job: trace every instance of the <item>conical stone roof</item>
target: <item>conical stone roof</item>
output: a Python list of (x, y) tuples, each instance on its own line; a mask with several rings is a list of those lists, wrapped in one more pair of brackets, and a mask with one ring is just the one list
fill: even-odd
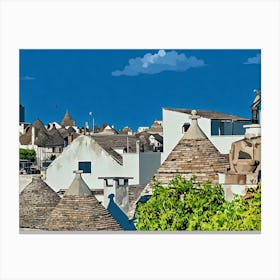
[(58, 231), (93, 231), (104, 230), (109, 231), (122, 230), (122, 228), (105, 208), (95, 197), (84, 181), (81, 176), (82, 171), (76, 171), (75, 178), (64, 195), (60, 202), (52, 212), (50, 216), (47, 220), (43, 228), (47, 230)]
[(19, 223), (21, 228), (40, 228), (46, 220), (51, 212), (56, 206), (60, 200), (59, 195), (52, 189), (41, 179), (41, 175), (33, 175), (31, 183), (27, 185), (19, 195)]
[(69, 114), (67, 110), (61, 122), (61, 126), (75, 126), (75, 120), (71, 118), (70, 114)]
[[(218, 183), (218, 172), (225, 173), (230, 165), (228, 161), (216, 148), (202, 131), (198, 125), (197, 120), (199, 117), (194, 109), (191, 117), (192, 121), (191, 125), (177, 145), (174, 148), (155, 174), (155, 179), (159, 181), (162, 185), (168, 185), (169, 181), (174, 178), (175, 175), (181, 175), (189, 179), (192, 175), (196, 176), (197, 183), (202, 184), (209, 179), (214, 183)], [(152, 190), (151, 187), (153, 183), (151, 181), (145, 188), (142, 194), (151, 194)]]
[(40, 119), (38, 117), (33, 123), (32, 125), (35, 129), (39, 131), (40, 130), (45, 130), (46, 132), (46, 129), (44, 125)]
[(149, 129), (149, 131), (148, 132), (152, 134), (158, 133), (161, 134), (163, 133), (163, 128), (161, 124), (156, 121), (154, 121), (154, 122)]

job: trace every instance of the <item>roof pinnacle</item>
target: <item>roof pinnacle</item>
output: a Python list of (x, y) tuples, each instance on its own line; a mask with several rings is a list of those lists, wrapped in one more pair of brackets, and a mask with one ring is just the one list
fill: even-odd
[(183, 137), (183, 139), (203, 139), (207, 138), (206, 136), (201, 129), (198, 124), (198, 123), (197, 119), (201, 117), (198, 115), (196, 110), (192, 110), (191, 112), (191, 116), (189, 116), (189, 119), (191, 119), (191, 124), (189, 128), (185, 133)]

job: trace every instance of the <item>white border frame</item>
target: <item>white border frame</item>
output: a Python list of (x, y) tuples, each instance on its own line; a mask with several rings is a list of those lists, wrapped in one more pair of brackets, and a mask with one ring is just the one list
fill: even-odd
[[(242, 1), (115, 1), (53, 1), (1, 0), (1, 97), (0, 101), (1, 127), (1, 190), (0, 197), (1, 201), (0, 278), (6, 279), (184, 279), (280, 279), (279, 264), (279, 161), (279, 45), (279, 4), (278, 0)], [(69, 48), (73, 49), (124, 48), (171, 48), (196, 49), (237, 48), (262, 49), (262, 84), (263, 194), (262, 234), (166, 234), (80, 235), (20, 235), (18, 229), (18, 178), (17, 174), (18, 162), (18, 128), (19, 50), (29, 48)]]

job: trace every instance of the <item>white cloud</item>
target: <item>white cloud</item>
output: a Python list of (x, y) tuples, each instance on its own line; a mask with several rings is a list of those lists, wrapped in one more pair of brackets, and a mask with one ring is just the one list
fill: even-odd
[(254, 57), (252, 57), (248, 58), (246, 62), (243, 63), (245, 64), (261, 64), (261, 54), (259, 53)]
[(21, 80), (26, 80), (24, 81), (31, 80), (35, 80), (36, 78), (32, 76), (27, 75), (23, 77), (22, 76)]
[(112, 76), (119, 76), (123, 75), (130, 76), (136, 76), (142, 74), (156, 74), (165, 71), (175, 71), (182, 72), (192, 68), (200, 67), (205, 65), (204, 61), (195, 57), (195, 56), (186, 57), (186, 55), (182, 53), (180, 54), (175, 51), (168, 51), (160, 50), (154, 54), (148, 53), (141, 57), (131, 58), (128, 63), (123, 70), (117, 70), (112, 72)]

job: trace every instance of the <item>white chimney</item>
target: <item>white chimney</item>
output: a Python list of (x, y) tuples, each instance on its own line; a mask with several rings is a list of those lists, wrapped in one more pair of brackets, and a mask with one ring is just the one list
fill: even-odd
[(136, 153), (140, 154), (138, 153), (140, 153), (140, 142), (138, 139), (136, 142)]
[(104, 185), (104, 207), (107, 209), (110, 202), (110, 197), (113, 193), (113, 199), (115, 203), (119, 206), (121, 210), (127, 213), (129, 209), (129, 202), (128, 187), (129, 189), (128, 181), (129, 179), (133, 179), (133, 177), (98, 177), (98, 179), (103, 179)]
[(259, 124), (249, 124), (251, 125), (246, 125), (242, 126), (245, 128), (245, 138), (249, 139), (255, 137), (261, 136), (261, 125)]
[(34, 146), (35, 140), (35, 127), (32, 126), (31, 129), (31, 142), (32, 146)]

